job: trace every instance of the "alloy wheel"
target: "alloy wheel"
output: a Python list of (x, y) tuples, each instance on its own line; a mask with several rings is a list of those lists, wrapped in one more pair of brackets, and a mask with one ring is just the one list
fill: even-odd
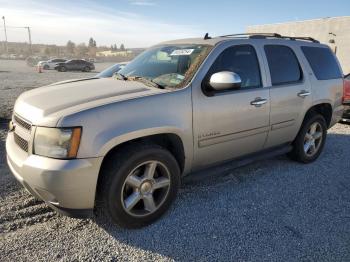
[(323, 135), (323, 131), (322, 127), (319, 122), (315, 122), (310, 125), (310, 126), (308, 130), (305, 135), (304, 142), (304, 151), (307, 156), (310, 157), (314, 156), (318, 151), (322, 143)]
[(123, 185), (121, 194), (122, 205), (125, 211), (129, 214), (137, 217), (150, 215), (157, 211), (167, 197), (170, 187), (170, 173), (167, 167), (159, 161), (148, 161), (139, 165), (129, 173)]

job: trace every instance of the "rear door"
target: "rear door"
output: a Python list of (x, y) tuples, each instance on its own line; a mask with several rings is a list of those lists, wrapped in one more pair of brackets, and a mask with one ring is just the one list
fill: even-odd
[(263, 44), (262, 49), (265, 57), (270, 93), (270, 105), (271, 109), (270, 116), (270, 130), (265, 148), (276, 146), (284, 143), (293, 141), (298, 132), (304, 117), (306, 111), (311, 107), (312, 101), (310, 84), (304, 66), (300, 61), (301, 53), (299, 46), (280, 44), (276, 44), (276, 42), (271, 42), (271, 44)]

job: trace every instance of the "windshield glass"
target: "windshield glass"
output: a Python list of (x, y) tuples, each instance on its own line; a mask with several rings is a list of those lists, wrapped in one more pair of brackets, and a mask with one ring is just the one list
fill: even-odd
[(118, 72), (125, 77), (141, 77), (146, 78), (164, 87), (174, 87), (179, 88), (184, 86), (189, 82), (200, 65), (211, 49), (211, 46), (205, 45), (169, 45), (165, 46), (160, 46), (149, 49), (142, 53), (126, 66)]

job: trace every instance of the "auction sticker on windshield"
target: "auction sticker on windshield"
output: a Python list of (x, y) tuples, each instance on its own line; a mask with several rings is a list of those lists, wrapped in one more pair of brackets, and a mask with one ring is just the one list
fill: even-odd
[(195, 50), (193, 49), (176, 49), (178, 50), (174, 50), (170, 55), (171, 56), (176, 56), (185, 55), (189, 55)]

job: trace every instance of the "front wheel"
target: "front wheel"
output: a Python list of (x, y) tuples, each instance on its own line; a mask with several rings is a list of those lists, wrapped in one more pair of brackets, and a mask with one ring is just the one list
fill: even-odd
[(303, 124), (296, 138), (293, 143), (293, 149), (289, 156), (293, 159), (299, 162), (305, 163), (309, 163), (314, 161), (318, 158), (322, 151), (326, 140), (327, 132), (327, 125), (325, 120), (323, 116), (319, 114), (315, 114), (305, 119)]
[(58, 68), (60, 69), (58, 71), (62, 72), (66, 72), (67, 71), (66, 67), (62, 66)]
[(111, 156), (108, 163), (103, 167), (100, 195), (102, 202), (102, 207), (106, 214), (111, 218), (113, 222), (123, 227), (130, 228), (135, 228), (149, 225), (163, 215), (175, 199), (180, 183), (180, 170), (177, 161), (169, 151), (157, 145), (142, 145), (135, 147), (130, 147)]

